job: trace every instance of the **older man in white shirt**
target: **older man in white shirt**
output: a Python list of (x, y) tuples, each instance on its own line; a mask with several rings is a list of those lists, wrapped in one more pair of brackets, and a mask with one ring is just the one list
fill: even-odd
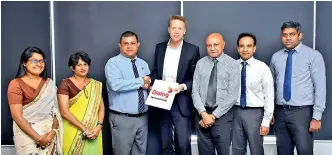
[(233, 130), (232, 147), (233, 155), (245, 155), (247, 152), (247, 142), (249, 142), (250, 154), (257, 155), (264, 155), (263, 141), (263, 137), (269, 133), (269, 125), (273, 115), (274, 107), (274, 87), (272, 74), (268, 66), (263, 62), (254, 58), (253, 55), (256, 50), (256, 38), (253, 34), (247, 33), (241, 33), (238, 38), (237, 43), (238, 47), (237, 49), (241, 58), (237, 61), (241, 70), (241, 85), (239, 97), (234, 109)]

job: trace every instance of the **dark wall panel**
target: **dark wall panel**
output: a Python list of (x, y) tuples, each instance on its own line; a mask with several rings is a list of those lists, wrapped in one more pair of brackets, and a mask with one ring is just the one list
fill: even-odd
[(313, 2), (184, 2), (184, 7), (183, 12), (188, 21), (187, 34), (186, 39), (191, 42), (199, 46), (200, 48), (201, 55), (206, 56), (205, 40), (207, 35), (212, 32), (219, 32), (223, 35), (226, 42), (225, 53), (237, 59), (238, 58), (236, 41), (239, 33), (246, 32), (250, 32), (256, 35), (257, 39), (257, 49), (255, 55), (255, 57), (267, 63), (270, 59), (273, 53), (282, 48), (280, 37), (280, 27), (284, 21), (292, 20), (296, 20), (300, 22), (302, 26), (302, 30), (304, 33), (304, 43), (312, 48), (313, 42)]
[[(56, 81), (58, 86), (61, 79), (69, 77), (71, 73), (67, 65), (69, 55), (80, 50), (85, 51), (90, 55), (92, 62), (89, 76), (103, 82), (104, 86), (103, 96), (108, 110), (108, 102), (105, 84), (104, 67), (108, 59), (118, 54), (119, 52), (117, 43), (122, 32), (129, 30), (136, 32), (141, 43), (138, 56), (147, 61), (151, 70), (153, 66), (154, 49), (156, 44), (168, 39), (167, 26), (168, 17), (180, 13), (180, 2), (55, 2), (55, 23)], [(242, 32), (253, 32), (257, 37), (257, 50), (255, 57), (269, 64), (272, 54), (282, 48), (280, 37), (280, 27), (283, 22), (289, 20), (296, 20), (301, 23), (304, 34), (303, 44), (313, 47), (313, 2), (184, 2), (184, 15), (188, 21), (187, 31), (185, 40), (199, 46), (202, 57), (206, 55), (205, 44), (205, 38), (209, 32), (218, 32), (222, 33), (226, 42), (225, 53), (237, 59), (236, 43), (237, 35)], [(7, 101), (7, 89), (9, 81), (16, 75), (20, 55), (27, 46), (39, 46), (46, 54), (48, 74), (51, 78), (50, 29), (49, 2), (1, 2), (2, 41), (1, 54), (1, 91), (1, 129), (2, 145), (13, 145), (12, 121)], [(331, 94), (332, 88), (332, 83), (329, 79), (332, 75), (331, 63), (327, 60), (332, 59), (332, 55), (329, 51), (329, 36), (332, 36), (332, 21), (330, 17), (332, 8), (332, 2), (317, 2), (317, 20), (316, 49), (321, 52), (325, 60), (327, 75), (327, 100), (326, 109), (323, 115), (323, 122), (321, 131), (315, 135), (315, 139), (332, 140), (332, 125), (328, 123), (332, 121), (332, 108), (329, 104), (332, 100)], [(152, 122), (150, 128), (148, 150), (149, 155), (160, 154), (159, 136), (157, 122)], [(104, 138), (104, 154), (111, 154), (111, 140), (108, 119), (108, 113), (105, 114), (105, 126), (103, 130)]]
[[(207, 35), (212, 32), (218, 32), (222, 34), (226, 43), (224, 52), (237, 60), (239, 57), (237, 50), (237, 38), (240, 33), (245, 32), (249, 32), (255, 34), (257, 38), (257, 47), (254, 57), (263, 61), (269, 65), (270, 60), (273, 53), (283, 48), (280, 38), (280, 29), (283, 22), (291, 20), (295, 20), (300, 22), (302, 26), (302, 31), (304, 35), (303, 43), (311, 47), (313, 44), (313, 2), (184, 2), (184, 7), (183, 12), (188, 21), (186, 41), (187, 40), (199, 46), (202, 57), (206, 55), (205, 39)], [(271, 126), (270, 134), (274, 134)]]
[[(133, 31), (137, 34), (141, 44), (139, 49), (138, 56), (144, 59), (149, 64), (150, 70), (154, 61), (154, 49), (156, 44), (168, 39), (167, 25), (169, 16), (177, 14), (180, 14), (180, 2), (55, 2), (55, 30), (56, 74), (56, 80), (58, 85), (61, 79), (66, 78), (72, 75), (67, 65), (70, 54), (80, 50), (87, 52), (92, 60), (89, 76), (94, 78), (104, 83), (103, 94), (107, 111), (108, 109), (107, 94), (105, 84), (105, 77), (104, 68), (108, 59), (119, 54), (118, 42), (121, 34), (128, 30)], [(158, 126), (151, 126), (149, 129), (149, 139), (148, 154), (154, 155), (159, 154), (160, 148), (158, 140)], [(108, 120), (108, 113), (106, 110), (105, 123), (103, 131), (104, 147), (104, 154), (111, 154), (111, 138)]]
[(332, 23), (332, 17), (331, 19), (332, 11), (332, 2), (321, 2), (317, 1), (316, 4), (316, 11), (317, 9), (316, 16), (317, 16), (316, 21), (316, 49), (321, 52), (325, 61), (327, 81), (327, 92), (326, 109), (324, 113), (323, 112), (322, 123), (322, 129), (317, 133), (316, 137), (323, 140), (332, 140), (332, 104), (331, 106), (332, 100), (332, 61), (331, 63), (332, 58), (331, 47), (330, 48), (331, 43), (332, 29), (331, 31)]
[(138, 56), (142, 58), (152, 67), (155, 45), (160, 42), (168, 39), (167, 26), (168, 17), (175, 14), (180, 14), (180, 2), (55, 2), (55, 28), (56, 72), (57, 82), (71, 75), (67, 65), (70, 54), (80, 50), (86, 51), (92, 59), (92, 64), (90, 72), (91, 76), (99, 80), (104, 80), (104, 66), (109, 58), (119, 54), (118, 43), (121, 34), (125, 31), (129, 30), (135, 32), (138, 36), (139, 40), (141, 44), (139, 49)]
[(6, 2), (1, 2), (1, 96), (1, 145), (13, 145), (12, 119), (10, 113), (7, 97), (7, 90), (9, 82), (15, 77), (19, 64), (20, 56), (24, 49), (29, 46), (36, 46), (42, 49), (45, 53), (47, 61), (47, 68), (48, 76), (51, 77), (51, 64), (50, 41), (50, 21), (49, 2)]

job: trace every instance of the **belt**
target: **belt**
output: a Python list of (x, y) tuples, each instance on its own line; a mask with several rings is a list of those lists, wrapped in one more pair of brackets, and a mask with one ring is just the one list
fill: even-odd
[(263, 109), (263, 107), (251, 107), (247, 106), (243, 107), (239, 105), (235, 105), (233, 106), (238, 107), (244, 109)]
[(311, 107), (314, 105), (307, 105), (299, 106), (285, 105), (286, 104), (280, 105), (276, 104), (275, 107), (279, 109), (283, 109), (287, 110), (294, 109), (299, 109), (307, 107)]
[(137, 114), (136, 114), (122, 113), (117, 111), (111, 110), (110, 111), (110, 112), (116, 114), (125, 116), (130, 117), (140, 117), (144, 115), (144, 114), (148, 112), (141, 113)]

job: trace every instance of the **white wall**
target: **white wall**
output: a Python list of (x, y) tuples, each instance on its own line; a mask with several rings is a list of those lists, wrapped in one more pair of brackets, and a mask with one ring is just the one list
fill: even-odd
[[(314, 145), (314, 155), (331, 155), (332, 141), (332, 140), (315, 140)], [(276, 140), (274, 136), (266, 136), (268, 137), (264, 137), (264, 143), (265, 155), (277, 155), (276, 144)], [(1, 146), (1, 154), (4, 155), (15, 155), (15, 150), (14, 146)], [(194, 155), (198, 155), (197, 141), (197, 137), (196, 136), (192, 136), (192, 154)], [(248, 151), (248, 155), (250, 155), (249, 149)], [(296, 150), (294, 150), (295, 154), (296, 155)]]

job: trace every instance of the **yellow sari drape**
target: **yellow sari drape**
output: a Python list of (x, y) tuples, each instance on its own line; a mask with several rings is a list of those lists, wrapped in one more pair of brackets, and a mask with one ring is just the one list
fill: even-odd
[[(81, 122), (90, 130), (96, 128), (98, 121), (98, 114), (101, 101), (102, 97), (102, 83), (97, 81), (93, 79), (90, 79), (90, 83), (74, 97), (69, 100), (69, 111)], [(64, 141), (63, 150), (63, 155), (103, 155), (102, 140), (102, 131), (100, 131), (98, 136), (95, 140), (87, 139), (82, 139), (82, 132), (68, 121), (64, 120), (64, 130), (63, 143)]]

